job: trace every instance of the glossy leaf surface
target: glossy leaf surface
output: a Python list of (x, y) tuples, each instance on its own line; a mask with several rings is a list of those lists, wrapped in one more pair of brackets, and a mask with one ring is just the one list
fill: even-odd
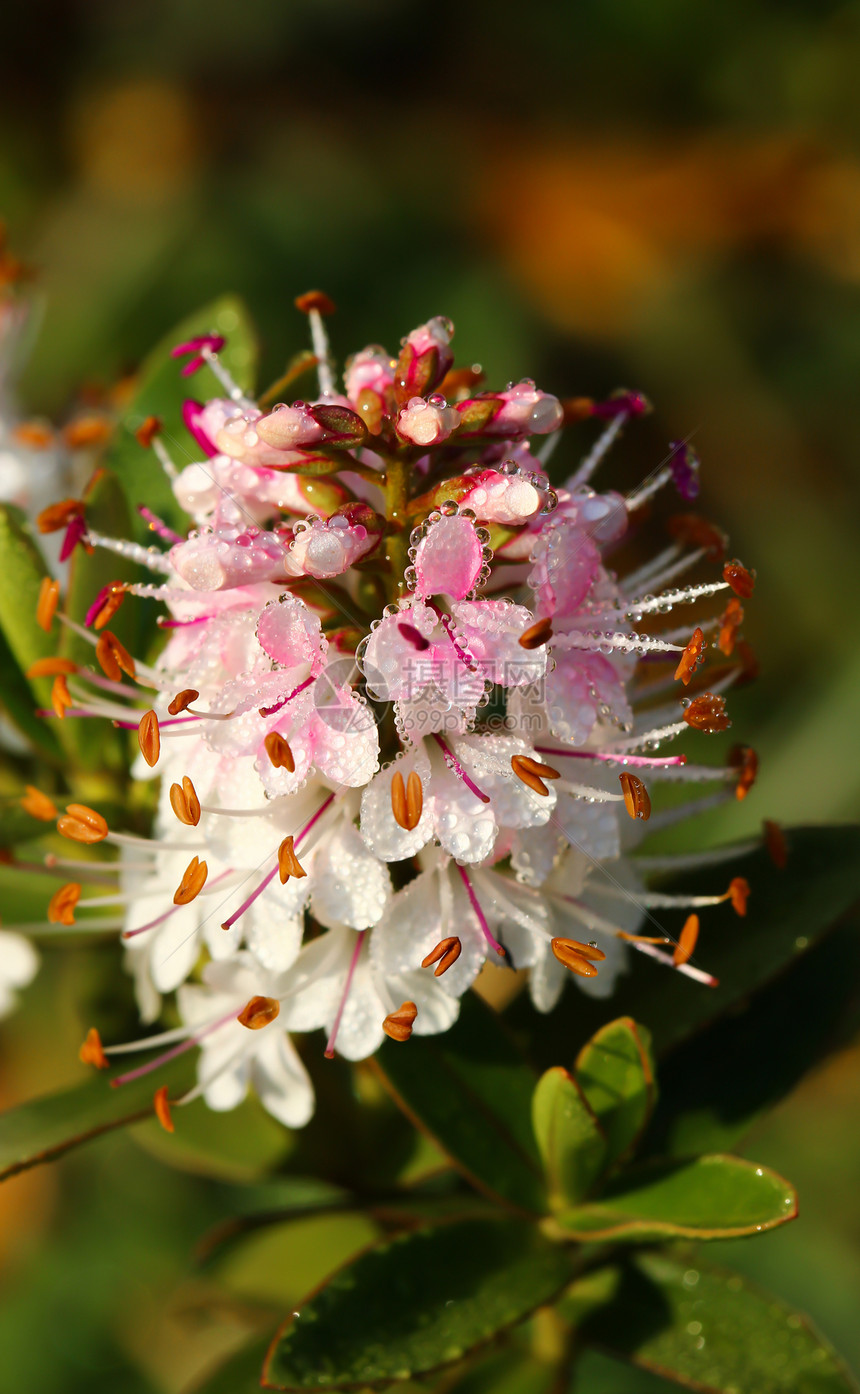
[(606, 1138), (606, 1163), (611, 1165), (632, 1152), (649, 1119), (656, 1096), (656, 1088), (649, 1033), (629, 1018), (621, 1018), (602, 1027), (582, 1049), (575, 1063), (576, 1079)]
[(554, 1067), (540, 1078), (533, 1097), (532, 1114), (535, 1134), (546, 1171), (551, 1207), (558, 1209), (575, 1204), (587, 1194), (600, 1174), (606, 1159), (606, 1138), (577, 1081), (561, 1067)]

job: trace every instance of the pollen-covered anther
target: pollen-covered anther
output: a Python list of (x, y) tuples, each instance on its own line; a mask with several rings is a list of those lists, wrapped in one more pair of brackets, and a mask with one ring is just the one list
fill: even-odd
[(137, 441), (143, 448), (149, 448), (152, 444), (153, 439), (159, 434), (162, 428), (162, 421), (156, 415), (148, 415), (134, 433)]
[(205, 884), (208, 874), (208, 866), (205, 860), (201, 862), (195, 855), (190, 861), (183, 875), (179, 886), (174, 894), (173, 900), (175, 905), (179, 906), (187, 904), (194, 900), (200, 892)]
[(45, 822), (53, 821), (57, 816), (57, 808), (53, 801), (33, 785), (25, 785), (25, 792), (20, 801), (23, 809), (33, 817)]
[(754, 749), (748, 746), (737, 745), (733, 747), (729, 754), (728, 765), (731, 769), (737, 770), (736, 796), (739, 801), (743, 800), (756, 781), (758, 769), (758, 757)]
[(36, 612), (36, 623), (45, 633), (50, 631), (58, 603), (60, 591), (60, 581), (46, 576), (41, 580)]
[(66, 813), (57, 820), (57, 831), (63, 836), (71, 840), (87, 844), (91, 844), (102, 841), (108, 835), (109, 827), (103, 816), (89, 806), (73, 803), (67, 806)]
[(584, 949), (593, 954), (594, 948), (579, 941), (558, 937), (551, 940), (551, 950), (557, 961), (574, 973), (580, 976), (587, 977), (596, 976), (598, 971), (594, 964), (585, 956)]
[(291, 876), (298, 879), (304, 878), (307, 874), (299, 861), (294, 848), (294, 840), (292, 835), (288, 835), (281, 843), (278, 852), (278, 865), (280, 881), (283, 885)]
[(725, 554), (728, 541), (726, 534), (714, 524), (696, 514), (689, 513), (675, 515), (668, 520), (668, 531), (675, 540), (683, 544), (703, 549), (710, 560), (719, 562)]
[(765, 846), (771, 860), (776, 867), (781, 870), (786, 868), (788, 856), (788, 850), (786, 838), (779, 824), (770, 820), (763, 820), (763, 831)]
[(750, 887), (748, 881), (742, 877), (737, 877), (732, 879), (723, 899), (729, 900), (736, 914), (742, 917), (747, 914), (747, 903), (750, 893)]
[(315, 290), (304, 293), (295, 298), (294, 302), (295, 306), (301, 313), (308, 314), (315, 311), (324, 316), (330, 315), (336, 312), (336, 306), (329, 296), (321, 291)]
[(93, 627), (100, 632), (110, 621), (117, 612), (124, 601), (127, 587), (121, 582), (116, 582), (107, 587), (107, 594), (93, 620)]
[(108, 438), (112, 429), (110, 421), (104, 416), (95, 413), (91, 413), (79, 417), (65, 426), (62, 433), (64, 442), (70, 449), (81, 449), (100, 444)]
[(677, 967), (687, 962), (691, 957), (695, 949), (699, 933), (700, 923), (698, 915), (692, 913), (685, 922), (672, 956), (673, 964)]
[(737, 598), (733, 597), (729, 602), (720, 620), (720, 626), (718, 640), (718, 646), (723, 655), (730, 656), (734, 651), (738, 631), (743, 622), (744, 616), (744, 610)]
[(89, 1029), (85, 1040), (79, 1050), (79, 1058), (82, 1063), (92, 1065), (99, 1070), (109, 1068), (109, 1061), (104, 1051), (98, 1030), (94, 1027)]
[(619, 776), (626, 810), (631, 819), (647, 821), (651, 813), (651, 800), (644, 782), (637, 776), (625, 770)]
[(458, 936), (452, 936), (444, 939), (422, 960), (421, 967), (425, 968), (436, 964), (434, 976), (440, 976), (458, 960), (462, 950), (462, 943)]
[(52, 685), (51, 696), (51, 706), (55, 714), (59, 719), (63, 719), (67, 710), (74, 704), (70, 693), (65, 675), (56, 675)]
[(168, 711), (171, 716), (177, 716), (188, 708), (190, 704), (199, 698), (199, 691), (189, 688), (180, 691), (172, 700), (168, 706)]
[(410, 1039), (418, 1010), (416, 1004), (411, 1001), (404, 1001), (397, 1010), (386, 1016), (382, 1024), (383, 1030), (388, 1037), (399, 1042), (404, 1042)]
[(81, 885), (75, 882), (70, 882), (59, 888), (51, 898), (47, 910), (47, 918), (49, 923), (71, 926), (75, 923), (74, 911), (80, 898), (82, 891)]
[(78, 671), (77, 666), (71, 659), (57, 656), (55, 657), (46, 657), (35, 661), (27, 670), (25, 676), (29, 679), (44, 677), (55, 677), (59, 675), (72, 675)]
[(705, 693), (693, 699), (683, 712), (683, 720), (694, 729), (708, 733), (717, 733), (728, 729), (732, 724), (725, 710), (725, 699), (720, 695)]
[(518, 779), (539, 795), (548, 796), (550, 790), (544, 780), (554, 780), (561, 777), (559, 771), (530, 757), (515, 754), (511, 759), (511, 768)]
[(753, 595), (756, 573), (747, 569), (739, 560), (734, 559), (725, 564), (722, 572), (723, 578), (730, 586), (737, 596), (743, 599), (748, 599)]
[(171, 1112), (167, 1086), (163, 1085), (155, 1091), (153, 1102), (154, 1113), (162, 1128), (169, 1133), (173, 1133), (175, 1129)]
[(197, 826), (200, 820), (201, 810), (199, 799), (191, 779), (187, 776), (183, 776), (182, 785), (175, 783), (170, 786), (169, 797), (171, 806), (176, 816), (180, 822), (188, 826)]
[(43, 534), (48, 534), (65, 529), (74, 518), (83, 516), (84, 510), (84, 505), (82, 501), (77, 499), (67, 499), (49, 506), (38, 514), (36, 521), (39, 532)]
[(104, 629), (96, 643), (95, 652), (96, 658), (105, 675), (112, 681), (120, 681), (123, 672), (134, 680), (136, 676), (135, 662), (122, 644), (111, 631)]
[(547, 617), (538, 621), (525, 630), (519, 637), (518, 644), (526, 650), (533, 650), (548, 642), (552, 638), (553, 632), (551, 619)]
[(280, 1002), (275, 998), (258, 995), (251, 998), (237, 1015), (237, 1021), (249, 1030), (259, 1030), (268, 1025), (278, 1017), (280, 1010)]
[(675, 680), (681, 680), (685, 686), (689, 684), (692, 677), (704, 660), (706, 645), (705, 637), (701, 628), (697, 627), (682, 654), (674, 675)]
[(138, 726), (138, 744), (144, 759), (150, 767), (154, 767), (158, 761), (161, 746), (159, 722), (155, 710), (149, 709), (142, 717)]
[(405, 784), (401, 772), (396, 771), (392, 779), (390, 795), (393, 815), (398, 825), (406, 831), (412, 831), (418, 826), (423, 810), (423, 788), (420, 778), (415, 771), (411, 771)]
[(273, 731), (267, 734), (264, 741), (264, 747), (270, 762), (274, 768), (284, 768), (290, 773), (294, 773), (296, 766), (292, 751), (287, 740), (277, 732)]

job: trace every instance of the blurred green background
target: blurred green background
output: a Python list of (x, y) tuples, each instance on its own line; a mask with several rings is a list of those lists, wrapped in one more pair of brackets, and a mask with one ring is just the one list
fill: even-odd
[[(371, 340), (395, 347), (402, 333), (436, 312), (456, 321), (458, 358), (483, 364), (492, 383), (529, 375), (560, 395), (605, 395), (619, 384), (645, 390), (658, 408), (615, 451), (611, 482), (630, 487), (662, 458), (668, 438), (690, 435), (704, 462), (702, 510), (728, 528), (733, 552), (760, 574), (745, 630), (763, 662), (761, 680), (731, 699), (736, 732), (759, 748), (763, 772), (753, 796), (682, 833), (688, 844), (754, 830), (764, 816), (791, 823), (856, 817), (860, 782), (856, 616), (860, 335), (860, 4), (739, 0), (582, 0), (578, 3), (441, 3), (429, 10), (383, 0), (89, 0), (58, 5), (35, 0), (4, 15), (0, 101), (0, 205), (15, 252), (34, 265), (41, 329), (19, 385), (28, 412), (60, 415), (82, 383), (115, 381), (183, 314), (226, 289), (244, 295), (262, 330), (265, 383), (302, 344), (304, 326), (291, 307), (294, 294), (319, 285), (337, 301), (334, 348), (341, 356)], [(247, 1281), (228, 1306), (188, 1264), (194, 1240), (232, 1204), (227, 1186), (166, 1169), (120, 1137), (0, 1189), (0, 1387), (49, 1394), (78, 1390), (178, 1391), (249, 1325)], [(859, 1054), (844, 1050), (757, 1129), (750, 1150), (800, 1184), (801, 1221), (725, 1256), (807, 1310), (859, 1367), (860, 1207)], [(79, 1076), (75, 974), (54, 964), (28, 996), (29, 1011), (3, 1025), (3, 1103)], [(630, 1394), (632, 1375), (596, 1367), (576, 1388)], [(287, 1245), (294, 1271), (282, 1277), (275, 1312), (304, 1288), (303, 1248)], [(68, 1051), (68, 1072), (57, 1079), (57, 1041)], [(566, 442), (571, 467), (590, 437)]]

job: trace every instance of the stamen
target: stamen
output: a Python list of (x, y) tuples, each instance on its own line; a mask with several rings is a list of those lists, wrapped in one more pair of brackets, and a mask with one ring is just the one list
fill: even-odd
[(92, 624), (96, 630), (101, 630), (106, 626), (123, 603), (128, 588), (123, 582), (113, 582), (101, 589), (84, 617), (84, 626), (88, 628)]
[(53, 619), (58, 603), (60, 591), (60, 582), (46, 576), (41, 580), (36, 613), (36, 621), (38, 626), (46, 632), (50, 632)]
[(164, 553), (153, 547), (144, 547), (137, 543), (121, 539), (117, 539), (89, 530), (86, 535), (88, 543), (140, 564), (150, 571), (168, 575), (172, 573), (172, 568)]
[(551, 618), (547, 617), (537, 621), (520, 635), (518, 642), (525, 650), (533, 650), (549, 642), (553, 635), (552, 623)]
[(208, 875), (208, 866), (205, 860), (201, 862), (194, 856), (183, 874), (180, 884), (173, 897), (174, 905), (179, 906), (187, 904), (194, 900), (203, 888)]
[(673, 964), (678, 967), (687, 962), (692, 955), (695, 948), (699, 933), (700, 924), (698, 915), (692, 913), (686, 920), (682, 929), (679, 939), (672, 956)]
[(522, 755), (513, 755), (510, 761), (511, 767), (516, 777), (539, 795), (548, 796), (550, 790), (544, 780), (553, 780), (561, 778), (560, 773), (552, 767)]
[(41, 821), (49, 822), (54, 820), (57, 816), (57, 808), (51, 799), (34, 786), (25, 784), (25, 792), (20, 801), (22, 808), (33, 817)]
[(735, 912), (742, 917), (746, 916), (748, 899), (750, 894), (750, 887), (746, 878), (738, 877), (732, 879), (726, 897), (730, 901)]
[(675, 964), (673, 957), (645, 940), (638, 940), (631, 937), (629, 941), (632, 947), (667, 967), (672, 968), (696, 981), (713, 988), (719, 987), (719, 980), (712, 975), (687, 963)]
[(553, 647), (563, 649), (572, 649), (609, 654), (613, 652), (632, 653), (643, 655), (653, 653), (683, 653), (681, 645), (669, 643), (663, 640), (641, 634), (626, 634), (619, 632), (593, 631), (575, 631), (568, 633), (554, 636)]
[(718, 647), (724, 655), (729, 656), (733, 653), (735, 645), (737, 633), (743, 622), (744, 616), (743, 608), (737, 598), (733, 598), (729, 602), (719, 622), (720, 626), (718, 641)]
[(188, 776), (183, 776), (181, 786), (175, 783), (170, 786), (169, 797), (172, 809), (180, 822), (188, 826), (195, 826), (199, 823), (201, 814), (201, 806), (192, 781)]
[(725, 713), (725, 697), (707, 693), (693, 699), (684, 711), (683, 720), (694, 729), (709, 733), (718, 733), (731, 727), (731, 721)]
[(336, 306), (326, 294), (314, 290), (295, 299), (296, 308), (308, 315), (311, 334), (313, 352), (317, 360), (317, 366), (320, 396), (325, 398), (334, 394), (334, 384), (328, 339), (323, 322), (323, 315), (333, 314)]
[(264, 747), (271, 763), (274, 768), (285, 768), (290, 774), (295, 772), (295, 761), (289, 744), (285, 738), (273, 730), (266, 735), (264, 742)]
[(160, 438), (156, 437), (152, 441), (152, 448), (167, 478), (172, 482), (176, 481), (178, 477), (178, 472), (168, 451)]
[[(176, 1046), (150, 1061), (123, 1075), (116, 1077), (110, 1081), (112, 1087), (119, 1087), (153, 1071), (196, 1046), (204, 1038), (230, 1021), (235, 1019), (235, 1012), (231, 1012), (203, 1027)], [(145, 1040), (135, 1044), (134, 1049), (145, 1049), (154, 1042)], [(121, 1048), (110, 1048), (112, 1052)]]
[(164, 540), (176, 544), (180, 544), (186, 540), (172, 529), (146, 506), (139, 503), (137, 510), (140, 515), (147, 523), (150, 529)]
[(162, 1128), (169, 1133), (173, 1133), (175, 1129), (171, 1114), (168, 1092), (168, 1087), (165, 1085), (158, 1088), (155, 1092), (153, 1103), (154, 1112)]
[(677, 514), (668, 520), (668, 532), (680, 543), (702, 549), (710, 561), (720, 561), (724, 555), (728, 544), (728, 539), (725, 533), (707, 520), (695, 514)]
[(36, 522), (38, 530), (41, 534), (48, 534), (59, 531), (65, 528), (76, 518), (82, 517), (84, 513), (84, 505), (82, 501), (77, 499), (67, 499), (46, 507), (37, 515)]
[(729, 584), (736, 595), (743, 599), (751, 598), (754, 588), (756, 573), (749, 570), (741, 564), (739, 560), (735, 559), (724, 565), (722, 574), (725, 581)]
[(80, 884), (73, 882), (61, 886), (51, 898), (47, 910), (47, 918), (49, 923), (55, 923), (70, 926), (75, 923), (74, 911), (82, 894), (82, 888)]
[(763, 820), (763, 828), (765, 845), (772, 862), (779, 870), (784, 870), (787, 864), (788, 854), (788, 849), (785, 836), (779, 824), (770, 820)]
[(551, 950), (558, 962), (576, 974), (585, 977), (593, 977), (597, 975), (598, 969), (584, 955), (582, 951), (583, 947), (579, 941), (556, 937), (551, 940)]
[(679, 604), (692, 603), (701, 598), (717, 593), (726, 588), (727, 582), (714, 582), (663, 591), (649, 599), (644, 599), (640, 602), (630, 601), (630, 607), (625, 613), (627, 618), (637, 620), (646, 614), (668, 612)]
[[(121, 937), (126, 940), (136, 937), (157, 927), (162, 924), (178, 911), (181, 907), (174, 904), (171, 908), (163, 912), (147, 923), (135, 929), (124, 931)], [(228, 868), (213, 879), (209, 886), (208, 895), (221, 882), (234, 873), (232, 868)]]
[(626, 810), (631, 819), (645, 821), (649, 819), (651, 811), (651, 800), (644, 782), (637, 776), (624, 770), (619, 776)]
[(625, 752), (599, 752), (566, 750), (536, 746), (536, 753), (550, 755), (561, 758), (583, 759), (635, 767), (654, 768), (684, 766), (687, 762), (686, 755), (667, 757), (654, 757), (630, 755)]
[(162, 422), (157, 416), (149, 415), (144, 420), (142, 424), (135, 430), (134, 434), (137, 441), (143, 448), (148, 448), (152, 446), (154, 438), (162, 430)]
[(238, 1015), (237, 1019), (240, 1024), (250, 1030), (258, 1030), (268, 1025), (278, 1017), (280, 1010), (280, 1002), (276, 998), (257, 995), (250, 999)]
[(729, 754), (728, 761), (729, 769), (737, 771), (736, 797), (740, 802), (744, 799), (755, 782), (758, 770), (758, 757), (753, 748), (746, 746), (738, 745), (733, 747)]
[(109, 1068), (109, 1061), (104, 1051), (98, 1030), (93, 1026), (88, 1032), (86, 1038), (79, 1051), (79, 1058), (82, 1063), (92, 1065), (99, 1070)]
[(611, 419), (589, 452), (582, 460), (579, 467), (566, 487), (572, 492), (589, 480), (607, 453), (629, 416), (629, 412), (621, 411)]
[(159, 722), (155, 711), (151, 709), (145, 712), (138, 725), (138, 744), (144, 759), (150, 767), (154, 767), (158, 761), (161, 746)]
[(193, 701), (196, 701), (200, 697), (199, 691), (189, 688), (179, 692), (168, 705), (168, 711), (171, 716), (176, 716), (187, 709)]
[(48, 657), (37, 660), (27, 669), (25, 675), (28, 679), (44, 677), (51, 677), (74, 674), (78, 671), (77, 665), (70, 659), (57, 656), (58, 657)]
[(417, 1005), (411, 1001), (404, 1001), (397, 1010), (385, 1017), (382, 1024), (383, 1030), (388, 1037), (398, 1042), (404, 1042), (411, 1038), (414, 1021), (417, 1016)]
[(356, 968), (359, 960), (364, 939), (367, 931), (362, 929), (356, 936), (356, 941), (348, 969), (343, 992), (337, 1011), (334, 1023), (324, 1051), (325, 1056), (330, 1059), (334, 1058), (336, 1039)]
[(301, 865), (295, 852), (293, 835), (288, 835), (281, 843), (278, 852), (278, 870), (281, 883), (285, 884), (290, 877), (298, 879), (306, 877), (307, 873)]
[(697, 626), (683, 653), (674, 675), (675, 680), (680, 680), (687, 686), (697, 669), (704, 662), (706, 645), (705, 637), (701, 628)]
[(54, 680), (51, 693), (51, 706), (56, 716), (60, 719), (64, 718), (67, 710), (73, 706), (73, 701), (69, 691), (66, 676), (58, 675)]
[(476, 896), (465, 868), (455, 863), (458, 872), (466, 890), (472, 909), (478, 921), (483, 934), (488, 943), (500, 957), (505, 958), (506, 953), (503, 947), (495, 938), (490, 930), (488, 923)]
[(421, 966), (423, 968), (436, 964), (434, 976), (440, 976), (458, 960), (462, 950), (461, 940), (455, 935), (442, 940), (422, 961)]
[(101, 814), (89, 807), (81, 804), (74, 803), (67, 806), (66, 813), (57, 820), (57, 830), (61, 835), (78, 842), (90, 844), (104, 840), (108, 834), (108, 824)]
[(126, 649), (111, 631), (104, 628), (95, 646), (95, 656), (107, 678), (118, 683), (124, 671), (134, 681), (136, 672), (134, 661)]
[(392, 779), (390, 793), (393, 816), (400, 827), (407, 831), (413, 831), (418, 825), (423, 809), (423, 787), (419, 777), (415, 771), (410, 772), (406, 785), (400, 771), (396, 771)]
[(437, 733), (432, 733), (434, 739), (439, 746), (447, 765), (476, 797), (486, 804), (490, 803), (490, 798), (480, 790), (470, 778), (462, 767), (441, 736)]

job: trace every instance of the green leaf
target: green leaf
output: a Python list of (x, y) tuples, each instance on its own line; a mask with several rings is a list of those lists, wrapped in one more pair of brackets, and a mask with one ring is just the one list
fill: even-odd
[(271, 1336), (256, 1338), (222, 1363), (200, 1383), (195, 1383), (188, 1394), (259, 1394), (262, 1366), (268, 1349), (271, 1344)]
[(264, 1372), (264, 1387), (288, 1390), (332, 1389), (417, 1377), (458, 1360), (556, 1296), (570, 1278), (571, 1260), (567, 1250), (544, 1239), (533, 1225), (519, 1221), (471, 1220), (417, 1231), (375, 1246), (331, 1277), (327, 1284), (288, 1318), (271, 1350)]
[[(722, 887), (736, 874), (747, 878), (751, 888), (747, 917), (738, 917), (726, 903), (708, 910), (704, 914), (696, 961), (720, 979), (716, 989), (699, 985), (631, 950), (630, 972), (620, 979), (612, 1001), (616, 1011), (648, 1026), (658, 1055), (745, 1001), (749, 993), (769, 982), (807, 951), (860, 896), (860, 826), (842, 826), (787, 829), (788, 863), (783, 871), (774, 866), (764, 847), (715, 867), (661, 881), (661, 891), (691, 894)], [(534, 1013), (526, 1003), (515, 1003), (509, 1022), (529, 1039), (530, 1052), (541, 1067), (569, 1057), (572, 1036), (577, 1048), (602, 1025), (605, 1009), (600, 1000), (580, 996), (572, 1013), (569, 996), (536, 1026)], [(661, 927), (677, 939), (686, 912), (657, 911)]]
[(546, 1172), (551, 1206), (557, 1210), (576, 1203), (587, 1194), (602, 1171), (606, 1158), (606, 1138), (577, 1081), (561, 1067), (554, 1067), (546, 1072), (539, 1081), (533, 1096), (532, 1115), (535, 1134)]
[(48, 723), (36, 714), (36, 704), (33, 691), (10, 649), (2, 629), (0, 627), (0, 671), (3, 675), (0, 691), (0, 706), (11, 721), (37, 751), (52, 763), (58, 764), (62, 757), (61, 749)]
[[(41, 583), (48, 573), (42, 555), (24, 524), (20, 511), (8, 505), (0, 504), (0, 632), (14, 663), (7, 673), (4, 667), (3, 694), (5, 706), (24, 733), (36, 739), (36, 728), (40, 721), (35, 715), (36, 706), (49, 704), (52, 682), (50, 678), (27, 680), (24, 675), (34, 662), (56, 654), (56, 638), (36, 625), (36, 611)], [(56, 757), (59, 747), (49, 736), (38, 743), (47, 753)]]
[(606, 1138), (607, 1165), (613, 1165), (632, 1153), (651, 1115), (657, 1092), (650, 1050), (650, 1034), (629, 1018), (621, 1018), (602, 1027), (582, 1049), (575, 1063), (576, 1079)]
[(151, 1115), (155, 1089), (166, 1084), (173, 1096), (187, 1089), (191, 1072), (188, 1060), (182, 1059), (168, 1064), (157, 1072), (114, 1089), (105, 1073), (100, 1073), (81, 1086), (33, 1100), (0, 1114), (0, 1181), (35, 1166), (55, 1159), (66, 1152), (111, 1130), (137, 1122)]
[(187, 519), (175, 499), (169, 482), (152, 451), (139, 445), (133, 434), (150, 414), (158, 417), (163, 423), (162, 438), (179, 471), (189, 462), (199, 460), (202, 452), (184, 427), (181, 404), (185, 398), (203, 399), (224, 395), (224, 390), (207, 366), (190, 378), (181, 377), (181, 364), (171, 357), (171, 350), (178, 344), (209, 331), (223, 335), (227, 342), (218, 357), (244, 391), (252, 390), (258, 352), (255, 332), (242, 303), (233, 296), (223, 296), (187, 317), (160, 341), (141, 366), (137, 388), (105, 456), (105, 464), (116, 473), (125, 492), (132, 513), (134, 538), (147, 546), (153, 538), (146, 523), (136, 513), (136, 504), (143, 503), (178, 531), (187, 526)]
[(406, 1044), (386, 1041), (373, 1063), (398, 1105), (416, 1126), (427, 1132), (472, 1184), (493, 1198), (534, 1214), (546, 1209), (541, 1163), (531, 1126), (531, 1101), (536, 1078), (503, 1030), (496, 1015), (471, 992), (462, 999), (460, 1015), (452, 1029), (437, 1036), (414, 1037)]
[(579, 1319), (579, 1337), (684, 1387), (710, 1394), (853, 1394), (859, 1389), (846, 1368), (805, 1316), (750, 1285), (745, 1279), (704, 1266), (695, 1260), (687, 1263), (661, 1253), (640, 1255), (627, 1264), (596, 1271), (576, 1283), (565, 1300), (565, 1312)]
[(678, 1162), (654, 1162), (632, 1168), (610, 1184), (599, 1200), (578, 1206), (556, 1217), (565, 1234), (582, 1241), (605, 1240), (639, 1242), (676, 1237), (721, 1239), (764, 1232), (797, 1217), (797, 1199), (793, 1187), (775, 1172), (740, 1158), (715, 1154)]

